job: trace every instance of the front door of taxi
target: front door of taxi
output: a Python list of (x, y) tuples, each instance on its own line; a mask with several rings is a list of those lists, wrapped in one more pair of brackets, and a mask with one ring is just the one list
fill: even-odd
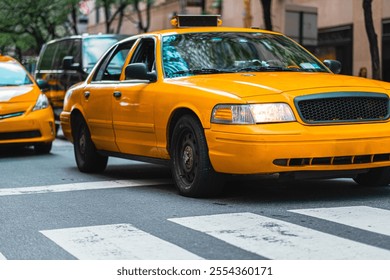
[[(155, 128), (154, 119), (154, 113), (155, 85), (147, 81), (123, 80), (117, 86), (114, 93), (115, 97), (113, 104), (113, 122), (116, 142), (120, 152), (133, 155), (151, 157), (157, 156)], [(130, 63), (141, 62), (147, 64), (149, 71), (154, 71), (154, 66), (155, 49), (154, 45), (155, 43), (153, 38), (146, 38), (141, 40), (132, 54)]]

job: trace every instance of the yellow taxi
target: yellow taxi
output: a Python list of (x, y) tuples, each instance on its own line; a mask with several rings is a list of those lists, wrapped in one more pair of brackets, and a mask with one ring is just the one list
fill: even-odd
[(81, 172), (101, 172), (106, 168), (108, 156), (119, 157), (170, 165), (174, 182), (181, 195), (196, 197), (214, 195), (222, 191), (225, 174), (277, 174), (291, 178), (348, 177), (363, 185), (386, 186), (390, 181), (390, 138), (389, 105), (390, 83), (338, 74), (341, 66), (339, 62), (330, 60), (322, 62), (292, 40), (280, 33), (256, 29), (219, 27), (219, 19), (211, 16), (177, 17), (173, 21), (179, 28), (132, 36), (118, 43), (106, 52), (86, 80), (67, 91), (61, 121), (65, 136), (74, 143), (75, 159)]
[(26, 146), (33, 146), (36, 153), (44, 154), (50, 152), (52, 147), (52, 143), (55, 137), (54, 115), (47, 98), (34, 80), (21, 64), (13, 58), (8, 56), (4, 56), (0, 54), (0, 147), (17, 145)]

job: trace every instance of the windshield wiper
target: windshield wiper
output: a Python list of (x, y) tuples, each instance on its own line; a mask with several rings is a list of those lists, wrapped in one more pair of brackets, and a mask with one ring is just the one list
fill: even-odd
[(237, 69), (236, 72), (264, 72), (271, 71), (269, 72), (276, 71), (302, 71), (301, 69), (293, 68), (289, 68), (278, 66), (254, 66), (252, 67), (246, 67)]
[(209, 68), (203, 68), (199, 69), (195, 69), (183, 70), (172, 73), (175, 75), (180, 74), (208, 74), (225, 73), (233, 73), (236, 71), (227, 70), (223, 69)]

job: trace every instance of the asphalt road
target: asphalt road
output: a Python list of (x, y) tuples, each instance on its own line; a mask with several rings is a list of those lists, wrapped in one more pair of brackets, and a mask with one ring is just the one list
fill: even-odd
[(63, 139), (57, 139), (50, 155), (35, 155), (31, 149), (13, 150), (0, 150), (0, 259), (18, 260), (119, 259), (169, 260), (216, 259), (220, 260), (297, 259), (352, 259), (390, 259), (390, 188), (361, 188), (350, 179), (303, 181), (283, 183), (271, 176), (233, 177), (227, 184), (224, 194), (220, 198), (194, 199), (179, 196), (173, 186), (168, 168), (139, 162), (110, 158), (106, 172), (100, 175), (79, 173), (75, 164), (72, 145)]

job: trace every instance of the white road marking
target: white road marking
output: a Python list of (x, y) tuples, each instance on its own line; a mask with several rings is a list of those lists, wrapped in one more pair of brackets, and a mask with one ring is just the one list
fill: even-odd
[(6, 260), (6, 258), (3, 254), (2, 255), (0, 251), (0, 260)]
[(232, 213), (230, 214), (224, 214), (194, 217), (174, 218), (169, 220), (176, 223), (207, 234), (240, 248), (265, 257), (271, 259), (283, 260), (290, 259), (298, 260), (302, 259), (307, 260), (315, 259), (316, 260), (325, 259), (329, 260), (348, 259), (390, 259), (390, 251), (321, 232), (290, 223), (251, 213)]
[(75, 183), (54, 185), (40, 186), (31, 187), (9, 188), (0, 188), (0, 196), (22, 195), (29, 194), (38, 194), (45, 193), (62, 192), (75, 191), (90, 190), (105, 189), (120, 188), (124, 188), (140, 186), (148, 186), (153, 185), (168, 184), (172, 182), (171, 180), (167, 179), (154, 179), (152, 180), (127, 180), (105, 181)]
[(87, 227), (46, 230), (40, 232), (56, 243), (78, 259), (91, 260), (111, 260), (116, 259), (127, 260), (131, 259), (148, 260), (168, 260), (175, 259), (186, 260), (201, 259), (200, 257), (175, 245), (154, 236), (136, 228), (130, 224), (115, 224), (111, 225), (107, 225)]
[(334, 222), (357, 228), (381, 234), (390, 236), (390, 211), (382, 209), (365, 206), (354, 206), (350, 207), (321, 208), (310, 209), (288, 210), (291, 212), (297, 213)]

